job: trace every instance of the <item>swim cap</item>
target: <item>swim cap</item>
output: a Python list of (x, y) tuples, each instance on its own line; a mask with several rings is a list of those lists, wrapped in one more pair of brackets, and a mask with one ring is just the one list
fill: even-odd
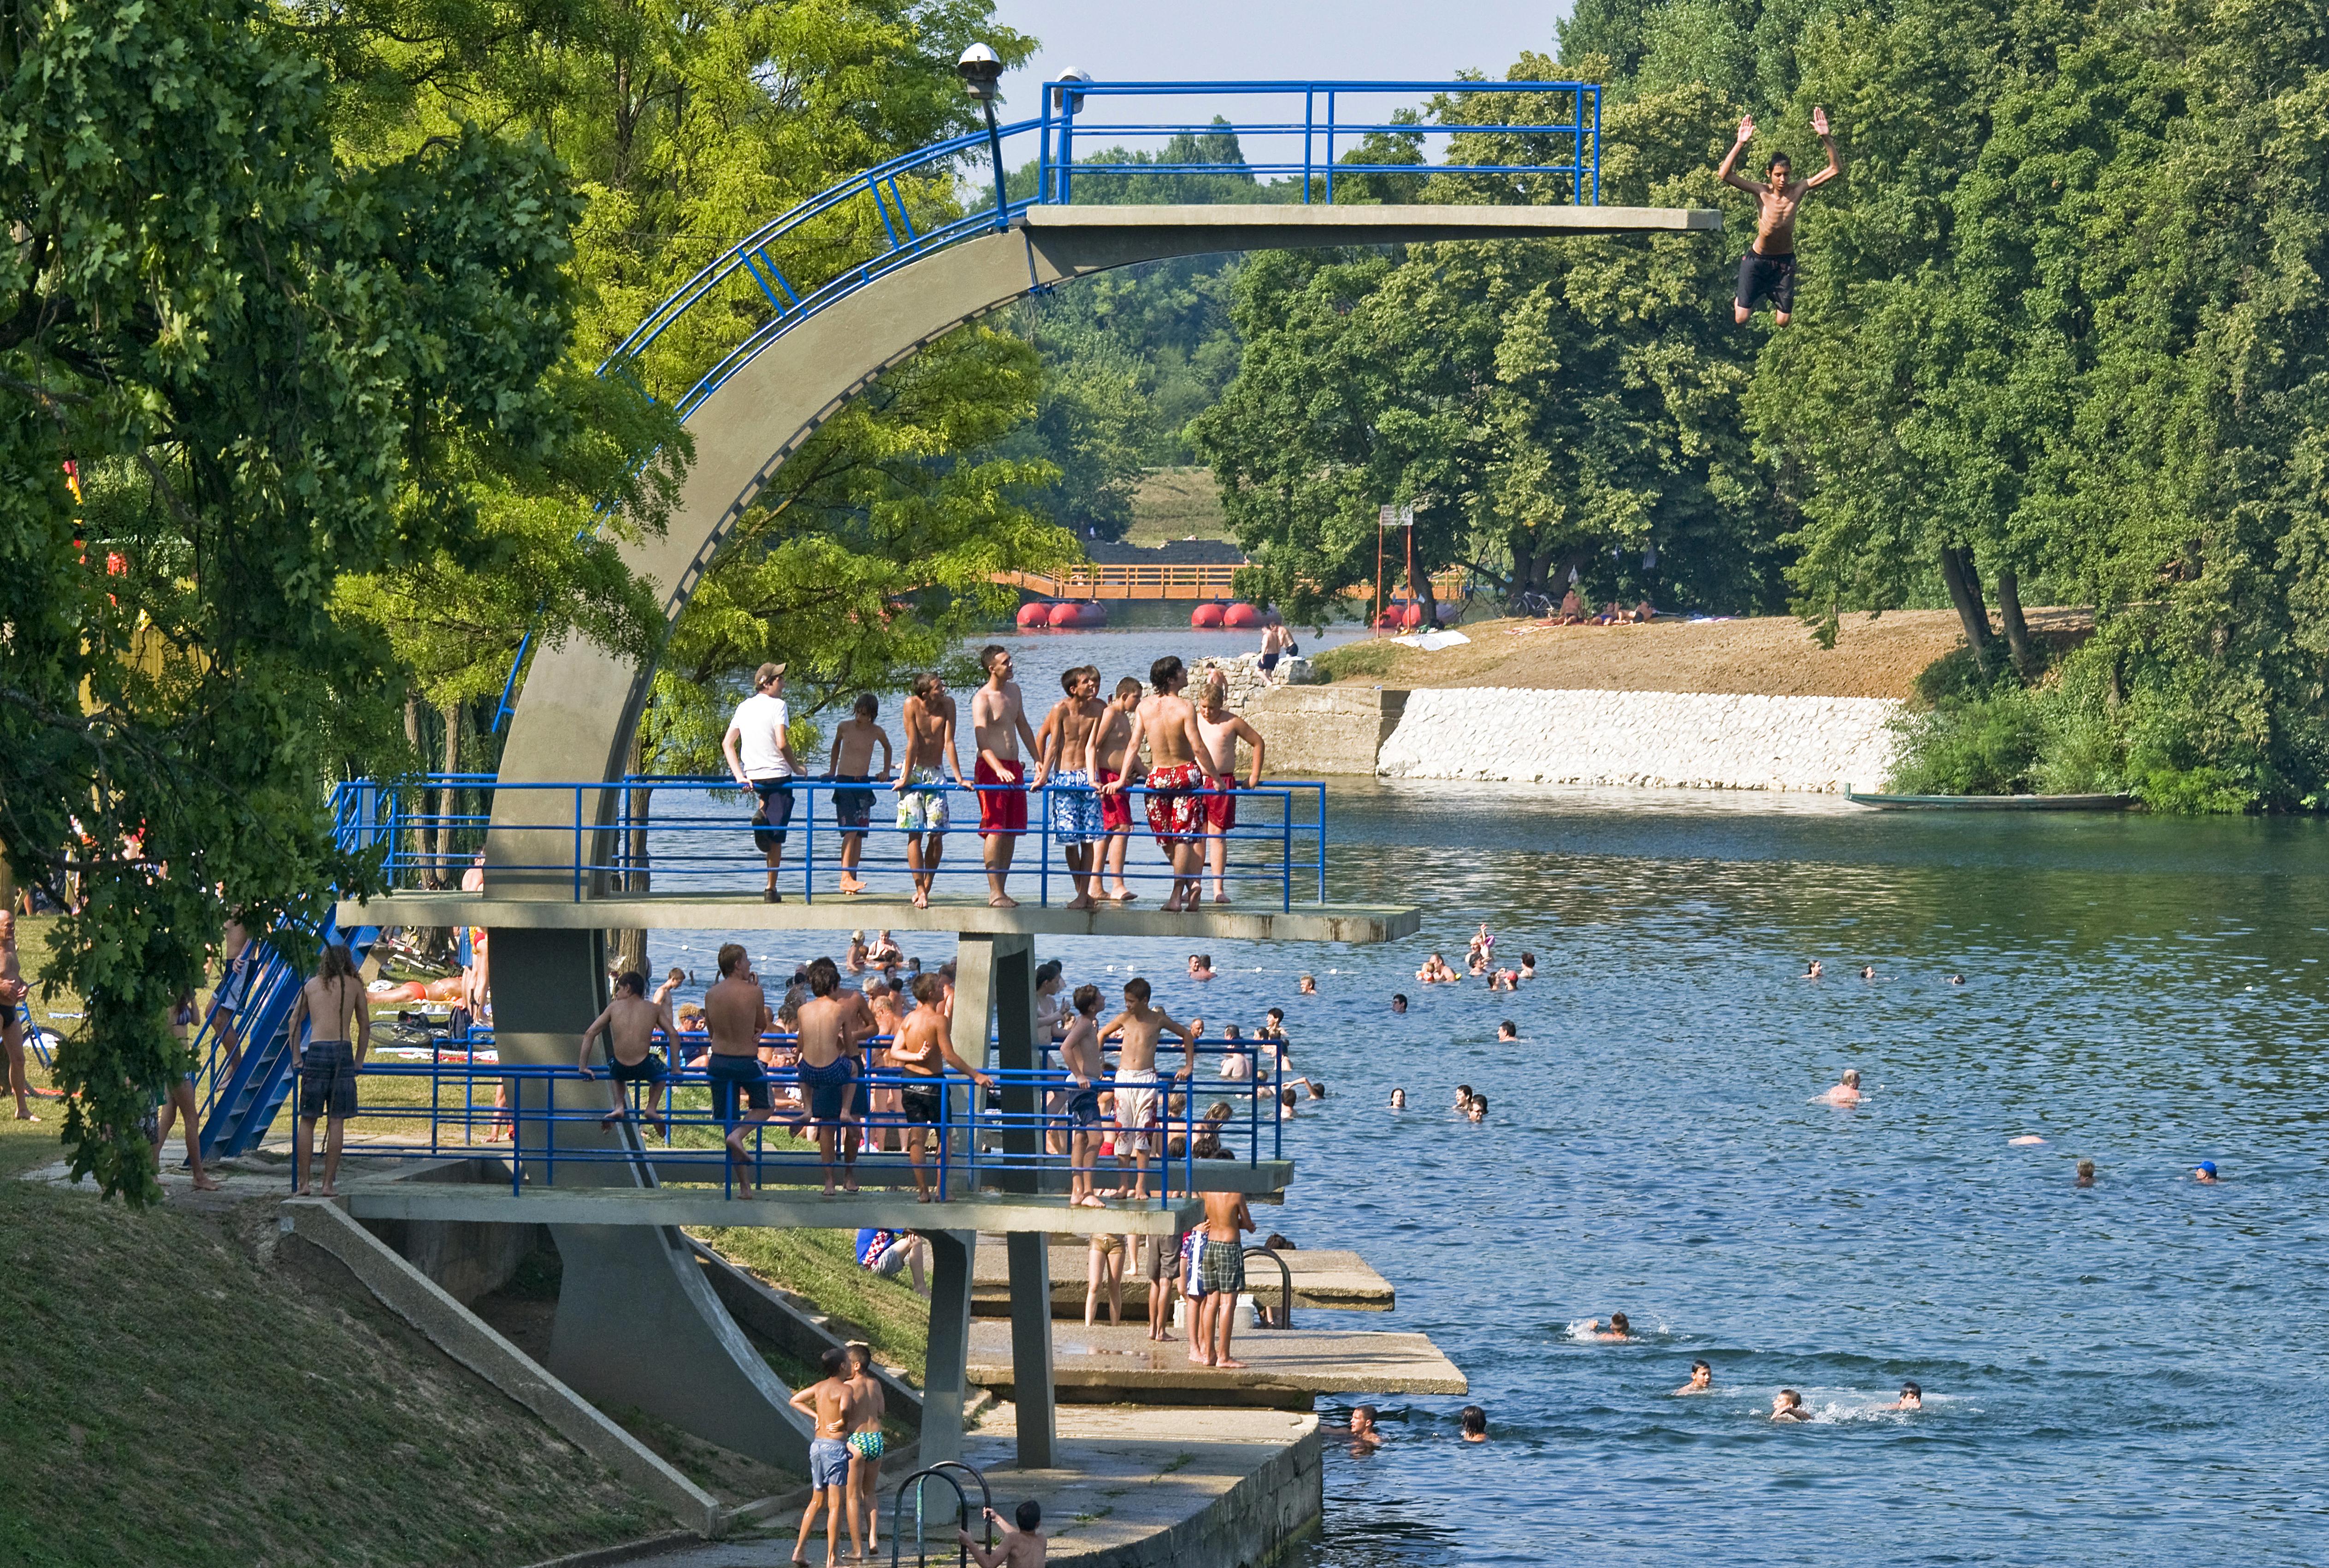
[(2217, 1174), (2217, 1168), (2212, 1161), (2202, 1160), (2195, 1169), (2207, 1175), (2213, 1176)]

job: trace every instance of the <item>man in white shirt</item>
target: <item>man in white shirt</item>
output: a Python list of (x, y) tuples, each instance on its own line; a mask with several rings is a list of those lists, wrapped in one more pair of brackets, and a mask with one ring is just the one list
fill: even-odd
[(788, 708), (782, 696), (785, 666), (770, 662), (760, 666), (754, 676), (754, 694), (739, 704), (723, 739), (723, 754), (737, 785), (753, 791), (760, 802), (754, 821), (754, 839), (766, 856), (768, 881), (763, 899), (771, 903), (781, 902), (777, 886), (778, 868), (792, 809), (791, 784), (797, 769), (787, 741)]

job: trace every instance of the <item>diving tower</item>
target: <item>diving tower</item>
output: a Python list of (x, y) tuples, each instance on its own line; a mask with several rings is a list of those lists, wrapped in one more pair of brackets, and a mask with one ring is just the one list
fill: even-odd
[[(1039, 117), (1000, 129), (1001, 139), (1035, 142), (1035, 191), (964, 213), (956, 181), (990, 154), (987, 135), (955, 137), (853, 175), (742, 240), (649, 315), (603, 370), (671, 387), (695, 450), (666, 529), (626, 543), (625, 561), (675, 621), (740, 519), (811, 434), (878, 377), (948, 332), (1018, 299), (1137, 262), (1216, 252), (1430, 242), (1709, 234), (1721, 227), (1717, 212), (1599, 205), (1599, 89), (1563, 82), (1049, 83)], [(763, 902), (755, 886), (636, 887), (621, 859), (629, 754), (654, 672), (651, 664), (573, 637), (513, 669), (500, 773), (467, 787), (490, 792), (481, 891), (401, 890), (341, 905), (344, 923), (481, 926), (490, 930), (496, 1047), (504, 1068), (570, 1068), (580, 1034), (606, 1003), (608, 929), (832, 930), (853, 927), (955, 931), (958, 943), (954, 1044), (980, 1062), (993, 1039), (1004, 1072), (1032, 1073), (1033, 940), (1068, 935), (1381, 943), (1417, 930), (1415, 912), (1325, 905), (1322, 826), (1317, 902), (1295, 902), (1290, 857), (1276, 900), (1169, 914), (1154, 908), (1071, 911), (1047, 898), (1013, 911), (944, 896), (925, 911), (893, 898)], [(1048, 1233), (1082, 1229), (1032, 1168), (997, 1170), (998, 1194), (923, 1206), (888, 1194), (834, 1200), (787, 1194), (745, 1204), (675, 1186), (630, 1128), (596, 1135), (604, 1158), (559, 1169), (554, 1192), (421, 1182), (363, 1185), (356, 1214), (551, 1225), (565, 1267), (550, 1366), (600, 1403), (633, 1403), (711, 1441), (796, 1467), (806, 1438), (786, 1393), (707, 1286), (680, 1226), (712, 1223), (834, 1226), (920, 1221), (937, 1251), (923, 1462), (958, 1453), (976, 1229), (1005, 1235), (1019, 1461), (1048, 1468), (1056, 1453)], [(1301, 149), (1242, 165), (1243, 173), (1299, 179), (1298, 200), (1221, 205), (1106, 204), (1089, 195), (1125, 173), (1224, 175), (1232, 166), (1080, 160), (1076, 141), (1226, 131)], [(1256, 124), (1108, 124), (1107, 109), (1190, 94), (1294, 104)], [(738, 326), (715, 362), (672, 367), (672, 324), (693, 313)], [(1369, 163), (1336, 155), (1375, 135), (1446, 148), (1443, 162)], [(1335, 203), (1355, 178), (1411, 180), (1424, 200), (1391, 204)], [(834, 234), (856, 235), (854, 260), (811, 282), (787, 275), (795, 257), (832, 255)], [(1346, 110), (1388, 92), (1428, 102), (1424, 122)], [(1109, 1212), (1112, 1229), (1172, 1228), (1183, 1207)], [(552, 1082), (554, 1109), (580, 1118), (604, 1086)], [(1040, 1136), (1029, 1126), (1004, 1133), (1004, 1153), (1035, 1157)], [(542, 1126), (519, 1119), (519, 1155), (534, 1157)], [(1031, 1114), (1039, 1097), (1023, 1079), (1005, 1109)], [(1532, 119), (1507, 125), (1492, 109), (1514, 102)]]

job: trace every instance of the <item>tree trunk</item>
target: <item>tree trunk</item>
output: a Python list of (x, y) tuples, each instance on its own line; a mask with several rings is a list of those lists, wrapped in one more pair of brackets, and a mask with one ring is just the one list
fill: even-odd
[[(407, 815), (407, 827), (401, 843), (393, 846), (396, 853), (416, 864), (425, 857), (427, 847), (419, 821), (427, 809), (426, 791), (417, 791), (404, 796), (404, 805)], [(421, 703), (417, 692), (409, 691), (404, 710), (404, 730), (414, 761), (424, 768), (426, 756)]]
[[(452, 818), (458, 808), (458, 795), (449, 781), (438, 791), (436, 838), (430, 885), (440, 888), (457, 884), (458, 877), (450, 871), (455, 849)], [(445, 726), (442, 771), (448, 776), (458, 771), (462, 709), (457, 702), (443, 704), (439, 711)]]
[(2017, 671), (2026, 681), (2034, 675), (2036, 663), (2018, 594), (2018, 576), (2012, 568), (2002, 566), (1997, 573), (1996, 587), (2000, 608), (2000, 618), (2012, 658)]
[(1433, 594), (1433, 587), (1429, 571), (1419, 568), (1408, 572), (1408, 585), (1411, 598), (1421, 607), (1423, 619), (1418, 630), (1432, 630), (1438, 628), (1437, 605)]
[(1977, 573), (1969, 552), (1947, 545), (1940, 552), (1940, 565), (1946, 586), (1959, 617), (1977, 668), (1986, 675), (1990, 666), (1988, 648), (1990, 635), (1986, 611), (1981, 599)]

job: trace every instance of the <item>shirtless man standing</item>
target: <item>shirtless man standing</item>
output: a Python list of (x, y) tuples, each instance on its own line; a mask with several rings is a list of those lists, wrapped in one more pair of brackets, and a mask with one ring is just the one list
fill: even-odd
[(906, 1152), (915, 1177), (918, 1201), (929, 1202), (934, 1195), (923, 1167), (925, 1129), (940, 1129), (945, 1091), (944, 1069), (949, 1065), (983, 1088), (993, 1086), (995, 1081), (960, 1058), (950, 1042), (951, 1019), (943, 982), (936, 974), (924, 974), (915, 983), (912, 992), (919, 1005), (899, 1030), (888, 1053), (891, 1065), (907, 1080), (900, 1089)]
[(1196, 716), (1201, 745), (1199, 760), (1210, 792), (1205, 799), (1206, 850), (1216, 905), (1231, 902), (1226, 886), (1229, 833), (1236, 827), (1236, 750), (1240, 740), (1250, 749), (1251, 760), (1246, 789), (1258, 788), (1264, 768), (1265, 741), (1259, 732), (1227, 706), (1227, 676), (1217, 667), (1206, 673), (1203, 709)]
[(37, 1121), (29, 1106), (29, 1082), (25, 1060), (24, 1021), (25, 1000), (29, 994), (29, 986), (22, 978), (14, 912), (0, 909), (0, 1053), (5, 1053), (0, 1069), (5, 1075), (6, 1088), (14, 1096), (16, 1120)]
[(1100, 1041), (1119, 1040), (1118, 1063), (1114, 1078), (1119, 1157), (1130, 1147), (1136, 1175), (1133, 1198), (1145, 1201), (1149, 1156), (1162, 1147), (1157, 1120), (1159, 1100), (1155, 1058), (1160, 1034), (1169, 1032), (1181, 1038), (1184, 1061), (1174, 1077), (1175, 1085), (1184, 1085), (1191, 1077), (1194, 1060), (1195, 1027), (1179, 1024), (1161, 1009), (1150, 1007), (1151, 988), (1147, 981), (1135, 976), (1124, 987), (1125, 1010), (1098, 1030)]
[[(1104, 841), (1104, 869), (1114, 879), (1113, 890), (1103, 895), (1123, 903), (1132, 902), (1138, 896), (1126, 886), (1123, 875), (1132, 824), (1130, 798), (1119, 792), (1108, 793), (1105, 787), (1131, 774), (1137, 768), (1137, 752), (1127, 749), (1141, 690), (1138, 681), (1127, 676), (1119, 681), (1113, 698), (1091, 733), (1085, 767), (1095, 785), (1101, 788), (1099, 806)], [(1095, 892), (1102, 865), (1095, 862)]]
[(600, 1120), (603, 1128), (625, 1116), (628, 1084), (642, 1082), (650, 1085), (646, 1116), (660, 1133), (665, 1124), (659, 1110), (667, 1072), (666, 1064), (653, 1050), (653, 1034), (660, 1027), (668, 1042), (676, 1038), (677, 1027), (665, 1004), (646, 998), (644, 976), (636, 970), (624, 972), (616, 981), (613, 999), (582, 1033), (577, 1066), (586, 1079), (596, 1077), (591, 1063), (591, 1040), (603, 1031), (608, 1044), (612, 1110)]
[[(853, 717), (836, 725), (829, 764), (830, 774), (836, 783), (866, 784), (890, 778), (894, 761), (891, 739), (876, 721), (879, 706), (873, 694), (862, 693), (853, 704)], [(839, 889), (844, 895), (863, 893), (867, 884), (856, 874), (875, 798), (871, 788), (834, 790), (832, 799), (836, 824), (843, 828)], [(882, 755), (879, 774), (872, 769), (872, 751), (877, 743)]]
[(1825, 109), (1815, 109), (1812, 126), (1826, 152), (1827, 166), (1803, 182), (1791, 181), (1792, 162), (1783, 152), (1773, 157), (1768, 184), (1735, 175), (1735, 165), (1756, 131), (1751, 117), (1741, 117), (1734, 146), (1722, 160), (1717, 174), (1723, 183), (1758, 197), (1759, 211), (1756, 241), (1741, 259), (1734, 306), (1736, 324), (1747, 324), (1759, 298), (1769, 298), (1777, 325), (1785, 327), (1790, 321), (1796, 286), (1795, 224), (1803, 199), (1812, 191), (1841, 176), (1840, 160)]
[[(1199, 902), (1203, 858), (1199, 841), (1204, 824), (1203, 774), (1196, 760), (1203, 747), (1193, 705), (1180, 694), (1188, 682), (1181, 659), (1168, 656), (1155, 662), (1150, 676), (1155, 694), (1138, 704), (1126, 751), (1127, 758), (1136, 756), (1145, 740), (1153, 763), (1146, 779), (1146, 813), (1152, 833), (1173, 863), (1174, 879), (1172, 895), (1161, 908), (1168, 913), (1194, 908)], [(1120, 793), (1126, 780), (1120, 779), (1102, 790)]]
[[(809, 965), (808, 982), (812, 996), (798, 1007), (798, 1075), (819, 1147), (825, 1197), (834, 1195), (836, 1145), (842, 1141), (844, 1121), (862, 1120), (862, 1111), (856, 1105), (856, 1052), (868, 1031), (869, 1018), (862, 1015), (863, 999), (854, 996), (845, 1001), (835, 996), (839, 982), (838, 969), (829, 958), (820, 957)], [(855, 1149), (853, 1139), (845, 1151), (848, 1166), (844, 1187), (852, 1194), (859, 1190), (854, 1172)]]
[(1242, 1234), (1256, 1229), (1242, 1195), (1231, 1192), (1210, 1192), (1203, 1195), (1206, 1221), (1198, 1262), (1199, 1277), (1204, 1290), (1198, 1305), (1197, 1328), (1192, 1338), (1191, 1358), (1223, 1369), (1243, 1369), (1247, 1365), (1232, 1358), (1230, 1353), (1238, 1298), (1245, 1286)]
[(1100, 1082), (1107, 1072), (1095, 1020), (1103, 997), (1096, 985), (1080, 987), (1071, 998), (1075, 1015), (1059, 1046), (1059, 1053), (1070, 1081), (1064, 1108), (1072, 1129), (1070, 1148), (1070, 1206), (1105, 1207), (1092, 1187), (1097, 1149), (1101, 1138)]
[(1086, 665), (1066, 671), (1061, 678), (1065, 695), (1048, 713), (1039, 733), (1042, 772), (1051, 779), (1050, 826), (1065, 855), (1075, 881), (1076, 895), (1066, 908), (1083, 910), (1094, 908), (1098, 892), (1098, 857), (1103, 831), (1100, 799), (1089, 770), (1093, 734), (1111, 709), (1097, 699), (1099, 675), (1097, 666)]
[(902, 714), (906, 742), (899, 777), (892, 788), (899, 795), (897, 824), (906, 839), (906, 857), (913, 874), (913, 904), (926, 910), (950, 816), (939, 763), (942, 757), (958, 786), (963, 783), (956, 743), (957, 706), (938, 674), (929, 672), (915, 678)]
[[(772, 1022), (764, 990), (741, 944), (725, 943), (717, 954), (720, 978), (704, 996), (705, 1025), (711, 1046), (703, 1063), (712, 1089), (715, 1113), (724, 1128), (729, 1157), (735, 1167), (738, 1195), (750, 1199), (751, 1157), (740, 1138), (747, 1124), (768, 1121), (773, 1104), (759, 1054), (759, 1036)], [(740, 1122), (737, 1116), (739, 1093), (745, 1100), (747, 1113)]]
[(822, 1380), (793, 1394), (790, 1406), (814, 1420), (814, 1435), (809, 1450), (812, 1494), (803, 1516), (792, 1563), (806, 1563), (805, 1554), (820, 1507), (825, 1511), (827, 1529), (827, 1568), (841, 1562), (840, 1537), (845, 1521), (856, 1559), (864, 1555), (858, 1516), (849, 1504), (850, 1451), (846, 1440), (854, 1424), (855, 1398), (851, 1391), (849, 1357), (845, 1349), (825, 1349), (821, 1357)]
[[(357, 1076), (371, 1045), (370, 1011), (350, 949), (335, 941), (324, 947), (316, 975), (304, 985), (293, 1005), (287, 1025), (287, 1038), (297, 1041), (303, 1020), (309, 1025), (309, 1035), (300, 1053), (298, 1133), (294, 1151), (296, 1187), (298, 1195), (335, 1196), (336, 1174), (344, 1143), (345, 1120), (358, 1112)], [(320, 1189), (308, 1182), (316, 1120), (326, 1120), (324, 1176)]]
[(989, 645), (981, 651), (980, 661), (988, 676), (973, 698), (972, 706), (980, 823), (992, 908), (1018, 907), (1004, 890), (1018, 837), (1027, 830), (1028, 788), (1041, 787), (1046, 769), (1039, 760), (1032, 779), (1025, 773), (1018, 744), (1023, 737), (1030, 751), (1042, 755), (1041, 744), (1025, 717), (1020, 689), (1012, 678), (1014, 665), (1010, 653), (999, 645)]

